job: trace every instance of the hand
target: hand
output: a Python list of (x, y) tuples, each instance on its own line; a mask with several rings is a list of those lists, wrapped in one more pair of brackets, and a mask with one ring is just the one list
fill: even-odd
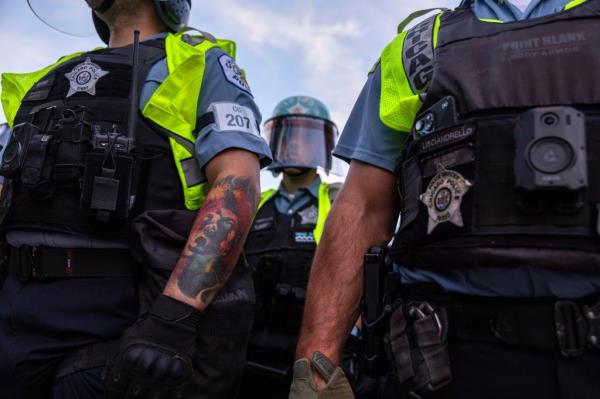
[(192, 376), (192, 357), (194, 353), (197, 328), (201, 315), (194, 307), (161, 294), (155, 301), (148, 314), (138, 321), (125, 332), (121, 340), (119, 353), (110, 365), (106, 386), (106, 399), (140, 399), (144, 398), (159, 399), (175, 399), (182, 398)]
[[(294, 374), (289, 399), (355, 399), (348, 380), (340, 367), (336, 367), (326, 356), (319, 352), (315, 352), (311, 360), (304, 358), (295, 362), (294, 367)], [(315, 377), (322, 377), (325, 383), (323, 389), (316, 388)], [(313, 375), (313, 369), (317, 371), (317, 374)]]

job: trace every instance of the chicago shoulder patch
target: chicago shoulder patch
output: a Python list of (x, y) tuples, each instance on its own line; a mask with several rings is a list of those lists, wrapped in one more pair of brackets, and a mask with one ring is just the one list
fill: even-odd
[(219, 63), (221, 67), (225, 77), (227, 81), (235, 86), (251, 95), (252, 95), (250, 87), (241, 69), (237, 65), (231, 56), (224, 54), (219, 57)]

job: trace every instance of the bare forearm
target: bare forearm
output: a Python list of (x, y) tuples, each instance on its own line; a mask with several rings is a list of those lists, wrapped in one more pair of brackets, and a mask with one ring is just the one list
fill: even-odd
[(184, 250), (164, 290), (164, 294), (203, 310), (208, 306), (234, 270), (236, 263), (252, 221), (259, 197), (259, 190), (257, 181), (251, 177), (235, 176), (228, 175), (215, 181), (202, 207), (197, 216)]
[[(301, 335), (297, 349), (297, 357), (310, 357), (317, 349), (338, 364), (339, 355), (351, 329), (359, 314), (359, 305), (362, 292), (363, 273), (362, 268), (363, 256), (370, 247), (391, 238), (396, 212), (395, 203), (389, 199), (387, 205), (384, 200), (380, 201), (382, 208), (374, 209), (368, 199), (363, 198), (351, 188), (345, 187), (340, 194), (329, 216), (322, 241), (317, 251), (311, 271)], [(391, 195), (395, 201), (395, 194), (392, 190)]]

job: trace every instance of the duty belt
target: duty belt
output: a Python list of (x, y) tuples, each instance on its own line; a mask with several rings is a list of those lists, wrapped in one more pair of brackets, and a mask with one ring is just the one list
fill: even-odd
[(442, 294), (408, 293), (404, 292), (403, 301), (406, 305), (427, 303), (440, 313), (440, 317), (447, 318), (448, 338), (455, 340), (506, 345), (551, 352), (559, 351), (564, 357), (574, 357), (582, 355), (586, 349), (593, 350), (600, 350), (600, 300), (588, 300), (529, 301), (525, 303), (510, 299), (486, 299), (464, 296), (455, 296)]
[(118, 278), (133, 277), (137, 276), (136, 264), (127, 249), (74, 249), (26, 246), (14, 247), (3, 244), (0, 250), (2, 261), (0, 265), (0, 271), (19, 275), (24, 280), (34, 279), (38, 280), (51, 279), (82, 278)]

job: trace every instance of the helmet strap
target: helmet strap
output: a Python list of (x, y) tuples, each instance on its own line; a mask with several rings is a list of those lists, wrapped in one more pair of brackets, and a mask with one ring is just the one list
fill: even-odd
[[(314, 169), (315, 168), (303, 168), (298, 167), (294, 168), (282, 168), (281, 171), (285, 174), (289, 175), (290, 177), (295, 178), (300, 177), (305, 175)], [(299, 172), (289, 173), (290, 169), (297, 169), (298, 171)]]

